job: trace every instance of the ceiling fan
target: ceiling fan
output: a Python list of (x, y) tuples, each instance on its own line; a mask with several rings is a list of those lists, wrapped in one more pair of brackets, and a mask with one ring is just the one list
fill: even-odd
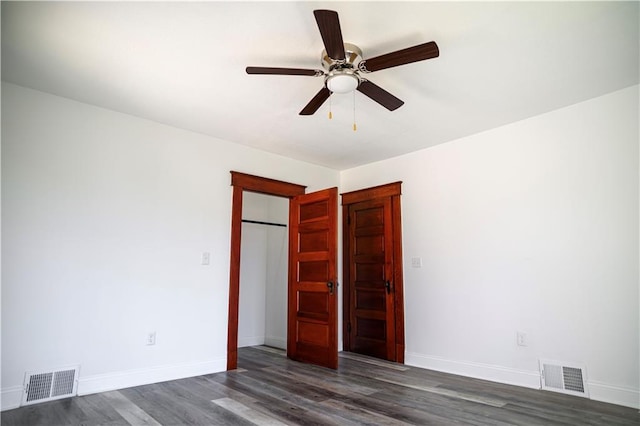
[(368, 73), (433, 58), (440, 56), (437, 44), (433, 41), (363, 60), (361, 48), (349, 43), (344, 43), (337, 12), (329, 10), (314, 10), (314, 14), (325, 48), (321, 55), (321, 64), (325, 70), (290, 68), (264, 67), (250, 66), (246, 68), (247, 74), (290, 75), (324, 77), (324, 86), (301, 111), (300, 115), (313, 115), (332, 93), (347, 93), (357, 90), (391, 111), (403, 106), (404, 102), (362, 76)]

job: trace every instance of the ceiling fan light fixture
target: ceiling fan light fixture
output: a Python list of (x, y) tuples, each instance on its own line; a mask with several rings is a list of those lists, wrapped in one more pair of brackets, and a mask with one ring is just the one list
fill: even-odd
[(355, 74), (351, 72), (339, 72), (337, 73), (331, 73), (327, 76), (326, 81), (326, 87), (333, 93), (344, 94), (352, 92), (359, 86), (360, 82), (359, 77)]

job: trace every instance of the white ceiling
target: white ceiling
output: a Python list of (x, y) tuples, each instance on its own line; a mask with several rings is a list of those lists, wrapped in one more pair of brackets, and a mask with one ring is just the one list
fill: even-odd
[[(169, 2), (76, 2), (62, 3), (2, 2), (2, 80), (148, 119), (340, 170), (432, 146), (566, 106), (639, 83), (639, 2), (492, 2)], [(352, 131), (353, 95), (332, 96), (333, 120), (328, 120), (328, 101), (312, 117), (297, 114), (324, 84), (320, 77), (246, 75), (245, 66), (320, 68), (322, 42), (312, 11), (316, 9), (338, 10), (344, 41), (358, 45), (366, 58), (433, 40), (440, 46), (439, 58), (372, 73), (366, 77), (404, 101), (405, 105), (392, 113), (358, 92), (355, 96), (356, 132)]]

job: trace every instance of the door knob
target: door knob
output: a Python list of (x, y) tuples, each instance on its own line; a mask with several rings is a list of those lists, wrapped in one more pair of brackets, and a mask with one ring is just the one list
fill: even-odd
[(391, 285), (389, 281), (386, 281), (385, 284), (385, 286), (387, 294), (390, 294), (391, 290)]
[(327, 281), (327, 287), (329, 288), (329, 292), (332, 296), (334, 290), (334, 286), (333, 282), (329, 281), (328, 283)]

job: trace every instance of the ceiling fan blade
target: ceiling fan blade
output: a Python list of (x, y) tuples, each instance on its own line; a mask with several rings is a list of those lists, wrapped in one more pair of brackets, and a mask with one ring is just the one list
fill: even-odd
[(372, 72), (397, 66), (434, 58), (439, 56), (439, 50), (437, 44), (433, 41), (426, 43), (389, 53), (361, 61), (360, 65), (360, 69), (366, 72)]
[(313, 115), (319, 108), (329, 97), (331, 93), (326, 87), (322, 87), (322, 88), (314, 97), (303, 109), (298, 115)]
[(282, 75), (290, 75), (313, 76), (320, 76), (324, 74), (324, 72), (320, 70), (307, 69), (289, 68), (267, 67), (256, 67), (250, 66), (246, 68), (246, 74), (255, 74)]
[(363, 80), (358, 87), (357, 90), (391, 111), (395, 110), (404, 104), (404, 102), (388, 92), (371, 82), (367, 80)]
[(338, 16), (337, 12), (329, 10), (314, 10), (314, 15), (318, 25), (319, 29), (327, 54), (331, 59), (338, 60), (345, 60), (345, 50)]

